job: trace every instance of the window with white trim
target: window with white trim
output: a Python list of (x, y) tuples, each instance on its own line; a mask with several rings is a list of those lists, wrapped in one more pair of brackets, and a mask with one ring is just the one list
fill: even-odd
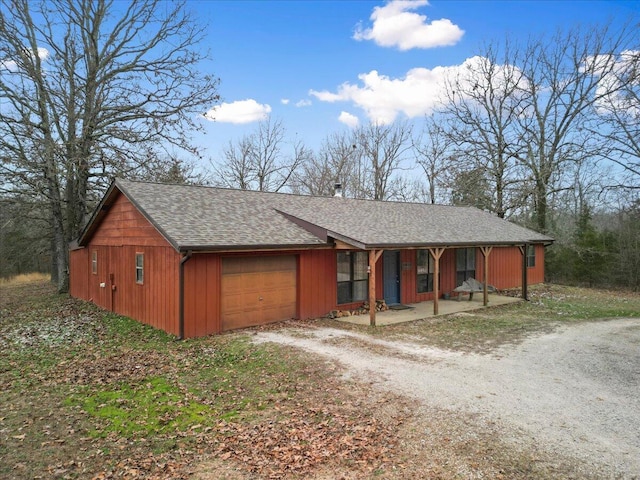
[(135, 259), (136, 279), (136, 284), (144, 284), (144, 253), (136, 253)]

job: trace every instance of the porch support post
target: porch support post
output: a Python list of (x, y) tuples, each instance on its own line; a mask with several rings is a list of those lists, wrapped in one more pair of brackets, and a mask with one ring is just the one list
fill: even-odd
[(522, 298), (528, 301), (528, 289), (527, 266), (527, 255), (528, 243), (518, 247), (521, 253), (522, 259)]
[(489, 256), (492, 250), (493, 246), (487, 246), (483, 247), (480, 247), (482, 253), (484, 258), (483, 286), (483, 302), (484, 306), (488, 306), (488, 284)]
[(435, 262), (434, 269), (434, 278), (433, 282), (434, 288), (434, 315), (438, 315), (439, 289), (440, 289), (439, 282), (439, 262), (442, 255), (446, 247), (436, 247), (434, 248), (430, 248), (428, 249)]
[(384, 250), (375, 251), (377, 250), (373, 249), (369, 251), (369, 306), (370, 326), (376, 326), (376, 263), (382, 254)]

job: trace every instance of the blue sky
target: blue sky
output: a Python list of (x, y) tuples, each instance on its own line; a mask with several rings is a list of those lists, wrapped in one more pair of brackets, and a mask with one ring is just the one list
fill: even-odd
[(196, 138), (210, 158), (220, 158), (223, 146), (255, 130), (258, 121), (268, 115), (283, 122), (289, 139), (297, 137), (315, 150), (326, 135), (372, 121), (389, 122), (395, 119), (420, 119), (431, 110), (433, 93), (445, 68), (455, 69), (478, 52), (483, 42), (502, 41), (507, 36), (524, 41), (530, 35), (553, 34), (556, 29), (607, 23), (621, 24), (640, 15), (640, 1), (447, 1), (443, 0), (390, 2), (353, 1), (220, 1), (190, 0), (186, 5), (208, 26), (205, 46), (210, 49), (212, 62), (204, 67), (221, 79), (219, 91), (223, 104), (209, 114), (217, 120), (202, 120), (207, 134)]

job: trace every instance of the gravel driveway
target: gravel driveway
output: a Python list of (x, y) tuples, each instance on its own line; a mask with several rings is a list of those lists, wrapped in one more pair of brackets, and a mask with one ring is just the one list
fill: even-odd
[(415, 398), (426, 405), (474, 414), (484, 420), (501, 423), (514, 442), (532, 441), (547, 451), (573, 457), (586, 467), (601, 471), (611, 478), (640, 478), (640, 318), (577, 324), (559, 329), (553, 333), (530, 337), (519, 345), (502, 347), (489, 355), (455, 352), (430, 348), (411, 343), (379, 340), (366, 335), (329, 328), (296, 328), (258, 333), (254, 340), (295, 346), (339, 362), (346, 368), (344, 376), (369, 382), (377, 387)]

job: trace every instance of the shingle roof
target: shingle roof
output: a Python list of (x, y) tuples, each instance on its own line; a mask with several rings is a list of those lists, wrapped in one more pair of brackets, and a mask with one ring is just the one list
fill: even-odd
[[(110, 188), (120, 190), (178, 250), (195, 249), (254, 248), (309, 246), (323, 246), (332, 237), (362, 248), (380, 247), (514, 244), (552, 242), (552, 238), (519, 226), (476, 208), (329, 197), (318, 197), (194, 186), (171, 185), (136, 182), (118, 179)], [(90, 234), (92, 224), (99, 220), (95, 214), (79, 241), (82, 246)]]

